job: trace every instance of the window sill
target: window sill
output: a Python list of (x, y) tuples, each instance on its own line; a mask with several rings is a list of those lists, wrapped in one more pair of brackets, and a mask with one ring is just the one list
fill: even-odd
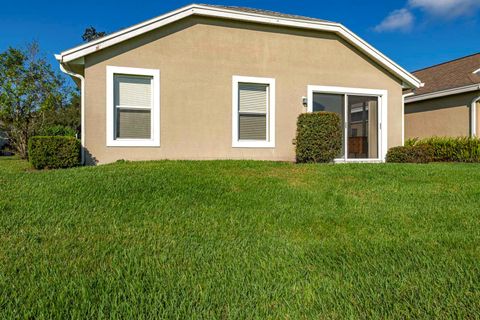
[(107, 146), (108, 147), (160, 147), (160, 145), (159, 141), (151, 140), (145, 140), (137, 139), (139, 140), (133, 139), (120, 139), (122, 140), (118, 140), (108, 141)]
[(275, 148), (275, 143), (273, 142), (263, 141), (245, 140), (241, 140), (243, 141), (233, 141), (232, 146), (234, 148)]

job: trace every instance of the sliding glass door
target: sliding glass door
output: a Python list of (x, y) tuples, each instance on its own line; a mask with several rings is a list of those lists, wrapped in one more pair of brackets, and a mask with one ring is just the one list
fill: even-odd
[(311, 111), (315, 112), (322, 111), (334, 112), (339, 114), (343, 127), (343, 142), (342, 149), (338, 156), (338, 159), (380, 159), (379, 150), (380, 135), (379, 128), (380, 119), (379, 112), (379, 96), (341, 93), (339, 94), (335, 93), (313, 92), (312, 96)]

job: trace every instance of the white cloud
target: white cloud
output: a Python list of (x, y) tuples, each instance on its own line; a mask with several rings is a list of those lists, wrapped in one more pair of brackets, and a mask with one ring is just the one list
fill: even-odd
[(427, 13), (435, 16), (447, 18), (454, 18), (462, 16), (474, 14), (476, 10), (480, 8), (480, 0), (409, 0), (408, 5), (412, 8), (418, 8), (423, 10)]
[(375, 31), (379, 32), (392, 31), (407, 31), (411, 29), (413, 25), (414, 20), (414, 16), (409, 10), (404, 8), (405, 9), (401, 9), (393, 11), (378, 25), (375, 27)]

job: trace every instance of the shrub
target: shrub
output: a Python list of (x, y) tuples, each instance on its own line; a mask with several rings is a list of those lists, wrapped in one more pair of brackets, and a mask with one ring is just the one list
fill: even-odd
[(75, 137), (77, 133), (75, 130), (69, 127), (61, 125), (55, 125), (44, 128), (42, 131), (41, 129), (40, 135), (43, 136), (68, 136)]
[(480, 162), (480, 139), (476, 137), (430, 137), (432, 138), (420, 139), (409, 139), (407, 143), (417, 146), (424, 145), (430, 146), (433, 150), (434, 161), (441, 162)]
[(387, 153), (386, 161), (392, 163), (428, 163), (433, 161), (433, 150), (430, 146), (426, 145), (419, 145), (417, 146), (402, 146), (390, 148)]
[(410, 138), (405, 141), (404, 145), (407, 146), (412, 146), (416, 145), (419, 140), (419, 138), (415, 137), (417, 138)]
[(80, 164), (80, 152), (81, 144), (78, 138), (66, 136), (35, 136), (29, 139), (28, 152), (29, 160), (36, 169), (51, 168), (49, 169), (58, 168), (67, 168), (76, 166)]
[(337, 113), (327, 112), (302, 113), (298, 118), (297, 125), (296, 148), (296, 160), (301, 163), (310, 162), (331, 162), (338, 156), (342, 148), (342, 129), (340, 117)]

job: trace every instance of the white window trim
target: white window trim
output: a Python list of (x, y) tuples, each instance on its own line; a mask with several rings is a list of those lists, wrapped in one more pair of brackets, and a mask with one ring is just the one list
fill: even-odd
[[(248, 77), (244, 76), (233, 76), (232, 79), (232, 147), (237, 148), (275, 148), (275, 78)], [(239, 99), (238, 95), (239, 83), (244, 83), (265, 84), (269, 86), (268, 91), (268, 95), (269, 103), (267, 111), (267, 140), (263, 141), (255, 140), (239, 140), (238, 132), (239, 126), (239, 104), (238, 106)]]
[[(106, 73), (107, 78), (106, 103), (106, 145), (110, 147), (160, 147), (160, 70), (156, 69), (132, 68), (128, 67), (106, 66)], [(151, 114), (151, 131), (152, 129), (151, 139), (115, 139), (114, 133), (115, 129), (114, 82), (114, 74), (126, 75), (147, 76), (152, 76), (152, 90), (153, 96)], [(138, 108), (145, 109), (143, 107)]]
[(388, 120), (387, 116), (388, 112), (388, 91), (375, 89), (354, 88), (330, 86), (326, 86), (308, 85), (308, 99), (307, 112), (313, 112), (313, 93), (321, 93), (342, 94), (345, 98), (345, 123), (347, 118), (346, 117), (347, 95), (355, 95), (378, 96), (379, 100), (379, 117), (378, 130), (379, 134), (378, 149), (379, 158), (351, 159), (347, 159), (347, 149), (348, 143), (347, 126), (343, 122), (344, 132), (344, 137), (345, 151), (344, 158), (335, 159), (335, 162), (384, 162), (388, 148)]

